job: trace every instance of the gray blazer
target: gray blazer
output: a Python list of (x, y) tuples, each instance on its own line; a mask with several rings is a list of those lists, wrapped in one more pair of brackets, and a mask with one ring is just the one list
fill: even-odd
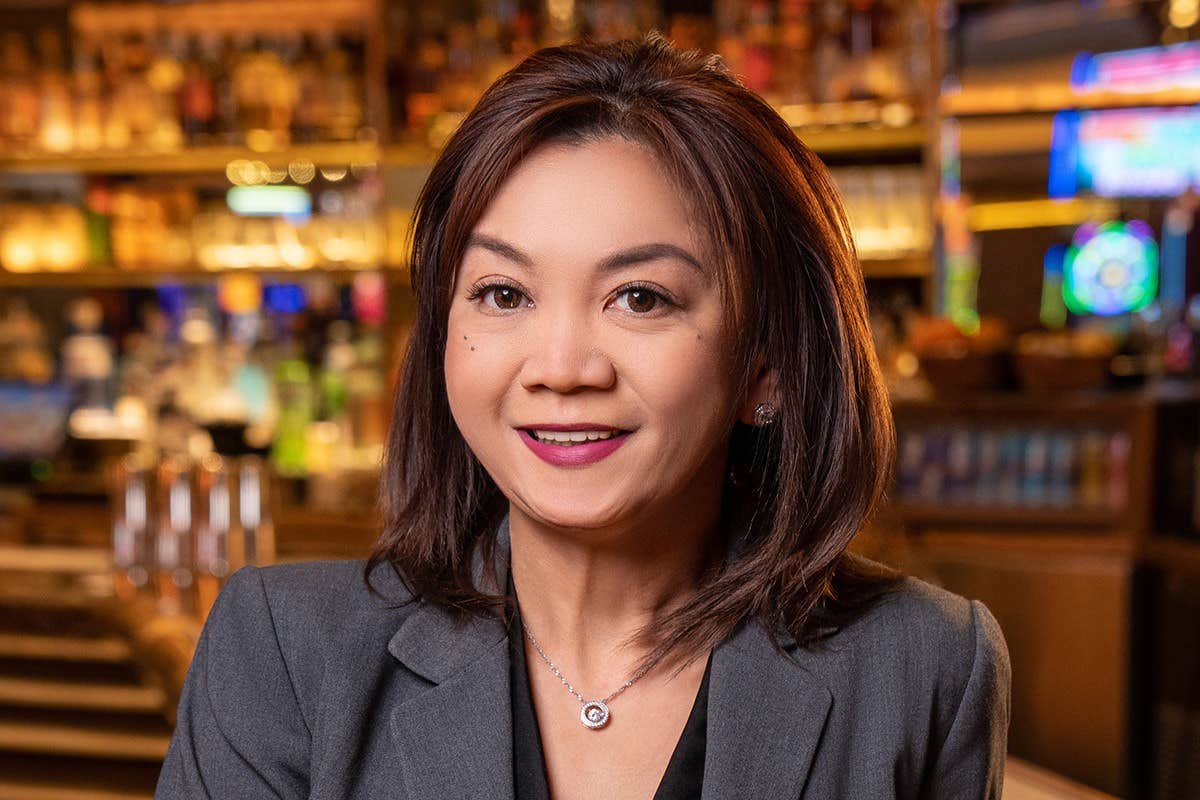
[[(456, 631), (447, 613), (424, 601), (396, 608), (365, 590), (361, 560), (304, 562), (241, 568), (227, 580), (205, 624), (179, 701), (177, 725), (158, 780), (155, 798), (277, 798), (423, 800), (513, 800), (513, 784), (508, 645), (500, 622), (477, 620)], [(1000, 799), (1010, 710), (1010, 663), (1003, 635), (986, 606), (908, 577), (902, 587), (832, 638), (830, 648), (809, 652), (783, 636), (790, 659), (778, 656), (758, 622), (741, 624), (713, 653), (702, 800), (883, 800), (887, 798)], [(380, 565), (372, 581), (385, 595), (402, 600), (409, 597), (388, 566)], [(507, 517), (499, 530), (499, 557), (508, 558)]]

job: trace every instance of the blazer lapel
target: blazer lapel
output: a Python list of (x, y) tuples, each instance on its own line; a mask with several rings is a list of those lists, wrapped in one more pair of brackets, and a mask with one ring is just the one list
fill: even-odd
[(765, 628), (756, 619), (743, 624), (714, 650), (710, 683), (705, 764), (701, 800), (750, 797), (760, 800), (798, 800), (802, 794), (832, 701), (832, 694), (804, 668), (802, 653), (798, 653), (789, 637), (783, 636), (780, 643), (788, 653), (797, 656), (800, 663), (781, 657), (771, 644)]
[[(512, 739), (507, 632), (499, 621), (474, 619), (457, 629), (449, 612), (422, 601), (390, 639), (387, 650), (406, 667), (434, 684), (398, 703), (388, 719), (409, 798), (488, 798), (492, 800), (513, 800)], [(751, 797), (757, 800), (797, 800), (801, 797), (832, 701), (832, 694), (804, 667), (803, 654), (786, 635), (780, 642), (796, 661), (778, 655), (761, 624), (754, 619), (744, 623), (714, 649), (708, 704), (702, 800)], [(505, 575), (509, 553), (508, 517), (504, 516), (497, 533), (497, 576)], [(477, 586), (482, 582), (482, 563), (477, 554), (474, 565)]]
[[(389, 723), (408, 797), (418, 800), (426, 798), (489, 798), (513, 800), (512, 740), (507, 633), (500, 621), (474, 619), (457, 629), (449, 612), (422, 601), (390, 639), (387, 650), (405, 666), (435, 684), (401, 702), (390, 714)], [(497, 560), (508, 558), (507, 515), (498, 532)], [(476, 585), (482, 585), (481, 560), (477, 554), (474, 565)], [(504, 575), (508, 564), (499, 562), (497, 575)]]

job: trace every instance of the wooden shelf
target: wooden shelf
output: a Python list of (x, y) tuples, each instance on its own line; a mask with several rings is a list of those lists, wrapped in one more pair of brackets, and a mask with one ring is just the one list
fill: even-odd
[(1200, 540), (1158, 535), (1149, 538), (1145, 546), (1146, 557), (1149, 562), (1158, 566), (1171, 569), (1180, 569), (1190, 572), (1200, 572)]
[(7, 711), (4, 719), (0, 719), (0, 749), (32, 753), (51, 753), (117, 759), (162, 761), (170, 744), (170, 733), (167, 729), (157, 732), (130, 730), (120, 726), (95, 724), (82, 720), (72, 723), (21, 719)]
[(1070, 780), (1056, 773), (1009, 755), (1007, 759), (1003, 793), (1003, 800), (1118, 800), (1113, 796)]
[(143, 761), (123, 762), (110, 760), (99, 764), (91, 758), (69, 757), (20, 753), (0, 753), (0, 800), (151, 800), (161, 764)]
[[(391, 167), (430, 167), (439, 154), (439, 149), (416, 142), (395, 143), (382, 147), (372, 142), (333, 142), (295, 145), (283, 150), (257, 151), (241, 145), (201, 146), (169, 151), (140, 150), (105, 153), (62, 153), (29, 152), (0, 156), (0, 172), (105, 174), (124, 175), (208, 173), (224, 171), (230, 162), (241, 159), (262, 161), (275, 168), (285, 167), (292, 161), (307, 160), (318, 166), (345, 166), (351, 164), (381, 164)], [(820, 155), (878, 154), (922, 150), (928, 134), (923, 123), (911, 123), (897, 126), (858, 123), (854, 124), (793, 126), (797, 136)]]
[(991, 557), (997, 554), (1013, 554), (1022, 559), (1028, 559), (1031, 553), (1083, 555), (1134, 559), (1137, 552), (1137, 544), (1130, 531), (1122, 530), (1082, 533), (1071, 529), (1053, 530), (1031, 526), (1023, 530), (987, 528), (975, 526), (942, 530), (930, 529), (922, 530), (911, 537), (913, 541), (926, 548), (945, 553)]
[(132, 651), (125, 641), (116, 637), (90, 638), (22, 633), (0, 633), (0, 658), (100, 663), (123, 663), (132, 660)]
[(73, 28), (95, 35), (132, 30), (150, 30), (166, 28), (176, 31), (229, 33), (247, 31), (277, 32), (281, 30), (355, 30), (372, 21), (372, 3), (368, 0), (202, 0), (175, 5), (152, 2), (85, 2), (75, 4), (70, 11)]
[(82, 153), (53, 154), (37, 152), (0, 157), (0, 171), (99, 174), (139, 174), (224, 172), (230, 162), (240, 159), (265, 161), (271, 167), (285, 167), (292, 161), (307, 160), (318, 166), (345, 166), (351, 164), (379, 163), (382, 149), (372, 143), (346, 142), (296, 145), (285, 150), (259, 152), (243, 146), (216, 146), (196, 147), (167, 152), (139, 151), (112, 153)]
[(54, 784), (49, 785), (16, 780), (0, 780), (0, 800), (152, 800), (152, 794), (132, 794), (125, 791), (109, 791), (99, 788), (73, 787), (64, 787)]
[(1178, 89), (1150, 92), (1125, 93), (1109, 91), (1078, 92), (1065, 85), (1009, 85), (986, 89), (979, 89), (943, 95), (940, 100), (941, 111), (946, 115), (958, 117), (1048, 113), (1069, 110), (1091, 110), (1162, 106), (1188, 106), (1200, 103), (1200, 89)]
[(156, 687), (133, 684), (120, 684), (87, 683), (77, 680), (40, 679), (32, 677), (0, 676), (0, 704), (11, 706), (81, 710), (121, 713), (157, 714), (165, 710), (166, 694)]
[(933, 260), (931, 254), (924, 254), (889, 258), (875, 258), (865, 257), (860, 259), (860, 263), (864, 276), (868, 278), (923, 278), (931, 276), (933, 271)]
[(924, 124), (910, 124), (896, 127), (880, 126), (835, 126), (816, 128), (793, 128), (798, 137), (819, 155), (825, 156), (859, 154), (863, 155), (913, 151), (920, 151), (926, 143), (927, 135)]
[(0, 545), (0, 570), (8, 571), (82, 575), (101, 573), (106, 573), (112, 569), (111, 553), (107, 549), (95, 548), (26, 546)]
[(1126, 511), (1122, 509), (1094, 508), (1062, 508), (1031, 506), (1013, 506), (955, 505), (948, 502), (899, 502), (891, 505), (887, 511), (891, 517), (904, 524), (969, 526), (973, 528), (1036, 527), (1059, 528), (1084, 528), (1105, 531), (1120, 523)]
[(0, 779), (0, 800), (154, 800), (151, 793), (132, 793), (125, 791), (109, 791), (101, 788), (77, 786), (65, 787), (57, 783), (31, 782), (19, 779)]
[(213, 270), (194, 268), (179, 270), (123, 270), (110, 267), (99, 267), (70, 272), (35, 272), (21, 273), (0, 271), (0, 287), (43, 288), (112, 288), (151, 287), (163, 284), (206, 284), (234, 274), (252, 274), (269, 283), (300, 281), (314, 277), (324, 277), (340, 283), (352, 281), (358, 274), (375, 272), (382, 273), (393, 283), (408, 283), (408, 272), (404, 269), (389, 266), (385, 267), (339, 268), (324, 268), (320, 267), (305, 269), (256, 268)]
[(1053, 398), (1053, 409), (1056, 419), (1069, 412), (1111, 416), (1115, 422), (1122, 422), (1120, 415), (1125, 412), (1149, 407), (1157, 403), (1189, 402), (1200, 400), (1200, 383), (1183, 383), (1163, 382), (1126, 390), (1101, 389), (1058, 393), (1050, 396), (1018, 391), (997, 391), (965, 394), (961, 396), (894, 397), (891, 404), (899, 412), (955, 413), (962, 415), (985, 413), (1031, 413), (1047, 417), (1047, 400)]

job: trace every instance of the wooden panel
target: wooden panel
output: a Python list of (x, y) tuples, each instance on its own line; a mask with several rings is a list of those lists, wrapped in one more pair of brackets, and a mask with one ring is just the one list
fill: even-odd
[(1003, 800), (1117, 800), (1114, 796), (1100, 792), (1066, 779), (1061, 776), (1017, 758), (1010, 756), (1007, 762), (1003, 796)]
[(982, 600), (997, 618), (1008, 643), (1013, 671), (1010, 752), (1094, 787), (1116, 794), (1123, 793), (1127, 776), (1127, 733), (1132, 557), (1120, 552), (1089, 552), (1076, 540), (1058, 548), (1044, 542), (1035, 547), (1018, 547), (998, 536), (963, 534), (955, 539), (918, 539), (916, 558), (924, 577), (965, 596)]

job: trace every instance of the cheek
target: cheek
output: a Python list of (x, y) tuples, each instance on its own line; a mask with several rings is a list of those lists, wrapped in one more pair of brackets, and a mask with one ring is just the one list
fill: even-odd
[(457, 423), (464, 434), (474, 420), (482, 419), (484, 412), (493, 413), (501, 406), (504, 393), (511, 382), (512, 368), (512, 346), (502, 337), (459, 323), (453, 310), (449, 322), (446, 348), (443, 354), (444, 375), (448, 399)]
[(732, 371), (716, 334), (691, 331), (685, 336), (668, 338), (658, 343), (641, 358), (626, 361), (625, 374), (638, 384), (638, 392), (660, 416), (668, 427), (688, 428), (718, 425), (732, 394), (730, 386)]

